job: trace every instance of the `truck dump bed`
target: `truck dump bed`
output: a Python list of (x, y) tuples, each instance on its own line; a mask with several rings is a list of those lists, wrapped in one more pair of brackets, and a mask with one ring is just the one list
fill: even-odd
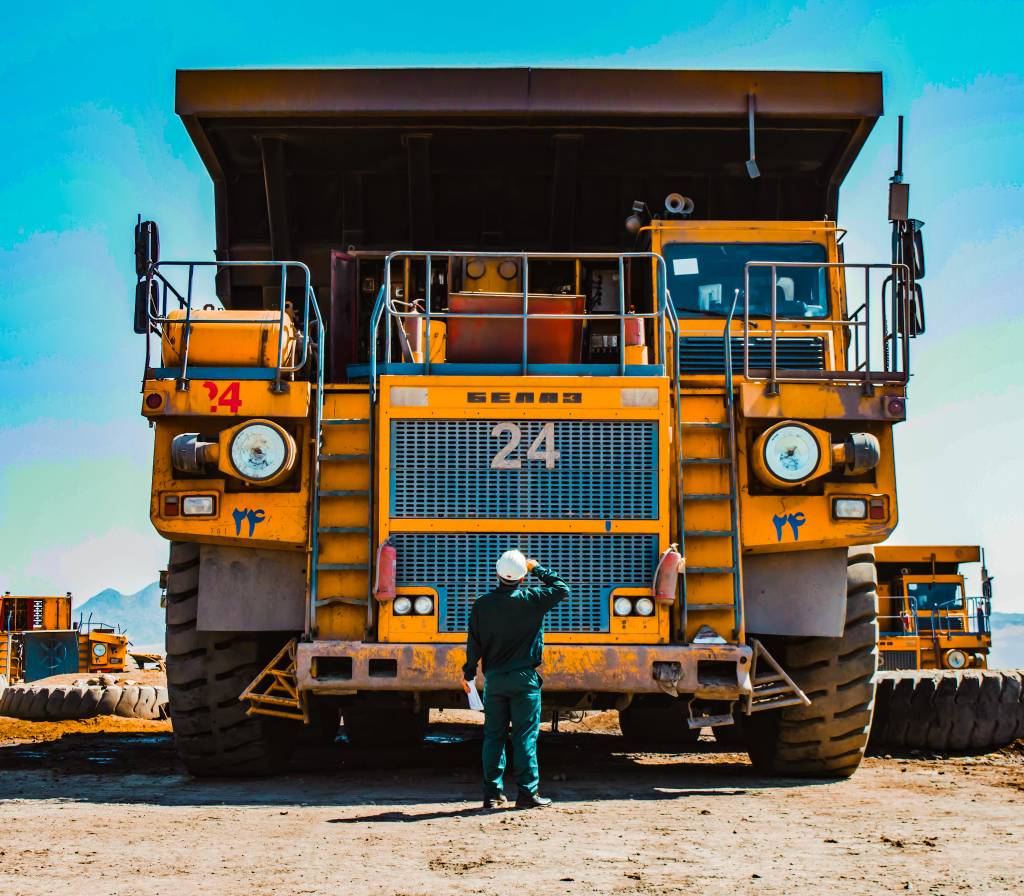
[[(880, 73), (522, 69), (260, 70), (178, 71), (176, 107), (215, 183), (218, 258), (300, 259), (312, 267), (315, 284), (328, 284), (331, 249), (387, 250), (414, 248), (606, 251), (631, 246), (622, 222), (636, 199), (659, 212), (669, 191), (693, 197), (696, 218), (809, 220), (836, 217), (840, 185), (883, 108)], [(754, 96), (758, 179), (747, 175), (749, 97)], [(254, 303), (254, 297), (238, 291), (234, 306)], [(221, 297), (233, 301), (224, 282)]]

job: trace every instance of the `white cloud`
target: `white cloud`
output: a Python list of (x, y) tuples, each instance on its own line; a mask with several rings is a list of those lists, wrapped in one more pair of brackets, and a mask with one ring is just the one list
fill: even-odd
[(4, 590), (24, 594), (61, 594), (72, 590), (76, 605), (109, 586), (125, 593), (132, 593), (156, 580), (159, 569), (167, 567), (167, 543), (150, 528), (148, 532), (125, 528), (116, 528), (89, 536), (78, 542), (65, 545), (51, 545), (30, 552), (15, 564), (9, 557), (10, 568), (0, 568), (0, 581)]

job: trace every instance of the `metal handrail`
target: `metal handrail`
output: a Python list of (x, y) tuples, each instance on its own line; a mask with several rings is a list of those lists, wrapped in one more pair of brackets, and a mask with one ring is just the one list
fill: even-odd
[[(723, 343), (725, 367), (725, 409), (727, 418), (729, 438), (730, 526), (731, 524), (733, 602), (734, 606), (734, 637), (738, 638), (742, 630), (744, 613), (740, 576), (740, 559), (738, 502), (739, 498), (738, 485), (733, 386), (732, 343), (731, 327), (740, 293), (736, 290), (723, 330)], [(744, 338), (745, 356), (748, 352), (748, 339)], [(774, 339), (772, 349), (774, 361)]]
[[(322, 320), (311, 282), (311, 274), (305, 263), (294, 261), (185, 261), (169, 260), (152, 263), (146, 273), (147, 297), (150, 293), (152, 281), (157, 278), (163, 286), (160, 314), (153, 314), (153, 309), (147, 301), (148, 332), (161, 332), (164, 324), (183, 324), (179, 388), (188, 389), (188, 350), (192, 324), (194, 274), (197, 267), (229, 268), (234, 267), (277, 267), (281, 270), (279, 313), (278, 320), (279, 330), (274, 382), (279, 389), (283, 374), (298, 372), (305, 367), (309, 359), (309, 337), (311, 317), (315, 319), (322, 332)], [(302, 317), (301, 354), (294, 364), (285, 364), (283, 355), (288, 269), (301, 270), (303, 277), (304, 312)], [(160, 270), (171, 267), (188, 269), (188, 285), (184, 297)], [(167, 312), (168, 289), (174, 295), (185, 312), (185, 322), (171, 320)], [(247, 323), (252, 321), (241, 318), (219, 317), (209, 322), (216, 325)], [(151, 370), (149, 338), (147, 334), (146, 345), (146, 371)]]
[[(382, 284), (371, 315), (370, 362), (371, 393), (376, 395), (377, 349), (380, 323), (386, 310), (389, 324), (385, 333), (385, 357), (389, 362), (392, 356), (391, 318), (407, 318), (424, 319), (426, 328), (424, 359), (425, 373), (430, 371), (429, 343), (431, 319), (510, 319), (522, 321), (523, 341), (521, 364), (522, 376), (528, 373), (528, 321), (532, 319), (579, 320), (618, 320), (620, 324), (620, 374), (625, 375), (625, 319), (630, 318), (650, 319), (659, 322), (657, 364), (664, 369), (667, 365), (665, 347), (665, 323), (667, 299), (667, 270), (664, 257), (654, 252), (603, 253), (489, 252), (399, 250), (386, 256)], [(523, 278), (523, 307), (521, 313), (473, 312), (468, 313), (435, 311), (431, 310), (432, 270), (434, 259), (448, 259), (461, 257), (519, 259)], [(529, 312), (529, 264), (531, 260), (550, 261), (616, 261), (619, 268), (619, 314), (558, 314)], [(402, 311), (396, 307), (391, 294), (391, 269), (393, 262), (401, 259), (422, 260), (425, 264), (425, 306), (423, 311)], [(652, 260), (657, 266), (656, 290), (657, 296), (656, 309), (650, 312), (625, 312), (625, 259)]]
[[(686, 557), (684, 496), (682, 476), (682, 418), (681, 405), (679, 320), (670, 296), (666, 308), (666, 315), (668, 319), (673, 339), (673, 366), (672, 375), (675, 410), (675, 429), (676, 457), (675, 459), (678, 537), (681, 556)], [(688, 617), (688, 603), (687, 578), (685, 573), (679, 577), (680, 586), (680, 630), (677, 637), (681, 641), (685, 641)]]
[[(890, 317), (886, 311), (884, 291), (882, 298), (882, 326), (883, 366), (881, 371), (871, 371), (871, 292), (870, 271), (878, 269), (889, 270), (891, 279), (904, 284), (910, 283), (910, 267), (903, 263), (796, 262), (748, 261), (744, 267), (744, 318), (743, 333), (745, 378), (752, 379), (749, 354), (750, 334), (750, 268), (767, 268), (771, 269), (770, 362), (768, 381), (768, 394), (778, 394), (778, 383), (817, 380), (860, 382), (866, 393), (870, 393), (877, 383), (906, 383), (909, 378), (909, 343), (910, 299), (909, 290), (892, 289), (891, 334), (888, 329)], [(864, 303), (843, 319), (796, 319), (812, 323), (817, 327), (839, 326), (847, 329), (853, 334), (854, 363), (842, 371), (812, 372), (786, 371), (786, 377), (778, 376), (777, 353), (778, 330), (777, 285), (779, 268), (837, 269), (861, 269), (865, 272)], [(887, 343), (898, 337), (902, 340), (901, 365), (890, 358)], [(860, 348), (859, 331), (862, 327), (864, 331), (864, 363), (860, 363)], [(903, 332), (899, 332), (900, 302), (902, 302), (902, 319), (906, 325)], [(859, 319), (862, 311), (865, 319)]]

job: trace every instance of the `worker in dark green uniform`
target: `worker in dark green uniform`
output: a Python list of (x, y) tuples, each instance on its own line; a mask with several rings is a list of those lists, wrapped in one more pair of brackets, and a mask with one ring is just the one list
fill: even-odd
[[(552, 801), (538, 794), (539, 778), (537, 743), (541, 713), (541, 678), (536, 670), (542, 663), (543, 641), (542, 627), (545, 614), (570, 594), (569, 589), (556, 572), (543, 567), (517, 550), (504, 552), (496, 565), (500, 586), (475, 601), (470, 616), (467, 644), (467, 659), (463, 670), (466, 687), (475, 678), (478, 664), (481, 660), (486, 681), (483, 698), (485, 717), (483, 751), (484, 808), (500, 808), (508, 803), (501, 789), (505, 765), (505, 741), (511, 722), (514, 766), (518, 787), (517, 808), (544, 807)], [(525, 578), (532, 570), (544, 585), (531, 587), (524, 586)]]

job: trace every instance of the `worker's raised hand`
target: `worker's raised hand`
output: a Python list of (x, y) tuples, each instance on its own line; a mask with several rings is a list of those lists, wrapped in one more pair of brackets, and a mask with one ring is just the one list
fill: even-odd
[(534, 568), (539, 565), (538, 560), (530, 558), (526, 560), (527, 566), (527, 571), (532, 572)]

